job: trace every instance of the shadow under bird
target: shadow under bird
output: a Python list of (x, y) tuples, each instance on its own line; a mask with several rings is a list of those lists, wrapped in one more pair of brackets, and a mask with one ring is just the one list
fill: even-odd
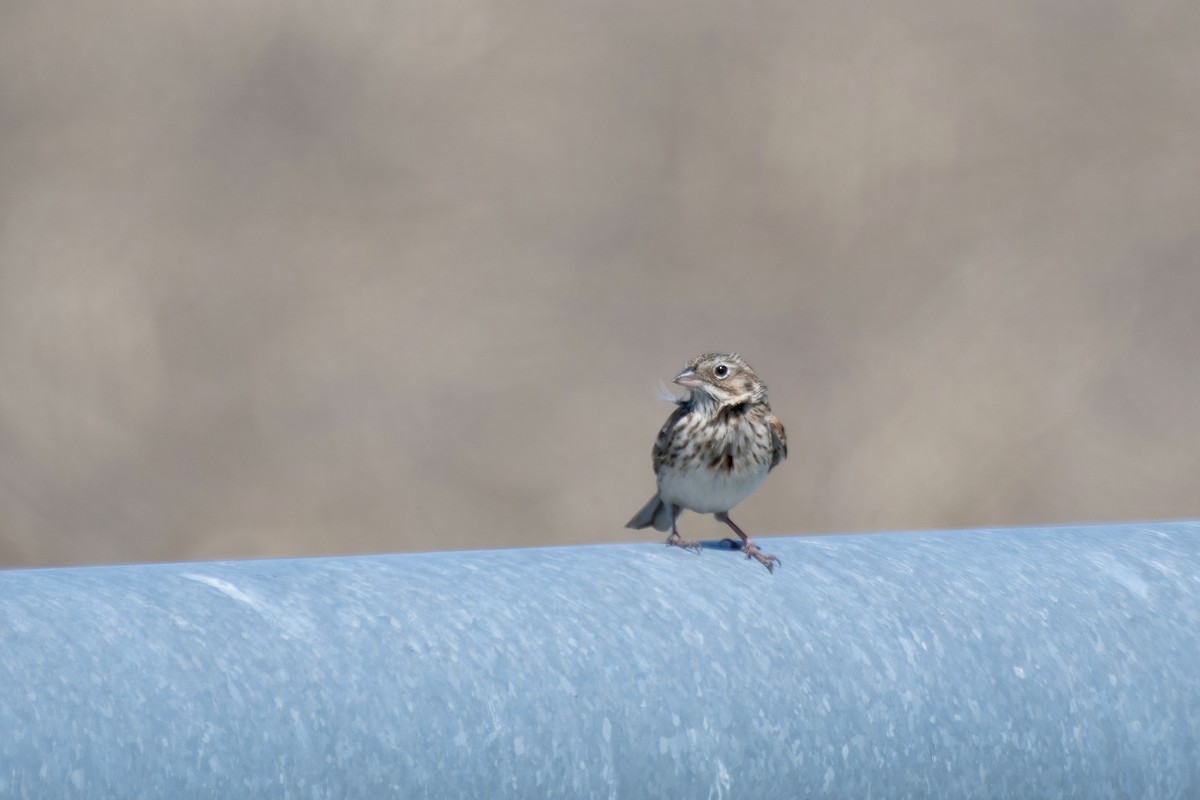
[(762, 552), (729, 517), (729, 511), (752, 494), (761, 484), (768, 473), (788, 456), (785, 429), (773, 414), (767, 400), (767, 388), (746, 361), (737, 354), (704, 354), (692, 360), (672, 381), (691, 390), (688, 397), (676, 400), (678, 406), (658, 433), (653, 449), (653, 464), (658, 486), (657, 494), (626, 524), (629, 529), (653, 527), (660, 531), (671, 530), (666, 543), (700, 553), (700, 543), (684, 539), (677, 530), (678, 517), (684, 509), (710, 514), (730, 527), (742, 542), (740, 550), (772, 571), (780, 559)]

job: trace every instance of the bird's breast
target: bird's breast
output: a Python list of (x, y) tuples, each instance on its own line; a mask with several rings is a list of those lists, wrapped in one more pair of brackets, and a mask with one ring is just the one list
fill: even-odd
[(743, 501), (760, 486), (769, 470), (771, 455), (769, 432), (763, 420), (750, 419), (744, 417), (686, 420), (676, 431), (669, 458), (663, 460), (658, 473), (659, 495), (665, 501), (700, 513), (715, 513), (727, 511)]

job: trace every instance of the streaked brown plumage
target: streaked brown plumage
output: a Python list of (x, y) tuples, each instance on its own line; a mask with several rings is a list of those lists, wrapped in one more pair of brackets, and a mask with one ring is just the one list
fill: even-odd
[(660, 430), (653, 449), (653, 462), (659, 492), (626, 525), (637, 530), (652, 526), (661, 531), (671, 530), (666, 543), (699, 552), (699, 543), (683, 539), (677, 531), (678, 515), (685, 509), (711, 514), (730, 527), (742, 541), (742, 550), (772, 571), (779, 559), (761, 551), (729, 517), (727, 512), (755, 491), (770, 470), (787, 458), (785, 429), (771, 411), (767, 398), (767, 388), (748, 365), (738, 354), (706, 354), (693, 359), (673, 381), (692, 390), (689, 397), (678, 401), (679, 405)]

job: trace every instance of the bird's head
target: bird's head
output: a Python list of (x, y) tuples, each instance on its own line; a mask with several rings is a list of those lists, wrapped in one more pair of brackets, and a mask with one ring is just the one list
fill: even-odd
[(709, 400), (719, 406), (738, 405), (749, 402), (759, 402), (766, 399), (766, 387), (746, 362), (738, 354), (722, 354), (710, 353), (693, 358), (672, 381), (693, 391), (693, 399)]

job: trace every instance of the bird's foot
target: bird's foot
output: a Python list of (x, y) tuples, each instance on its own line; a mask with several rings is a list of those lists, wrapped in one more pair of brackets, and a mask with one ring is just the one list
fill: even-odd
[(751, 541), (747, 540), (740, 549), (745, 553), (747, 560), (753, 558), (767, 568), (768, 572), (773, 574), (774, 568), (782, 563), (776, 556), (761, 552), (758, 546)]
[(683, 538), (676, 532), (672, 532), (668, 537), (666, 541), (666, 545), (671, 546), (676, 546), (695, 553), (698, 555), (701, 551), (701, 544), (697, 541), (690, 541)]

